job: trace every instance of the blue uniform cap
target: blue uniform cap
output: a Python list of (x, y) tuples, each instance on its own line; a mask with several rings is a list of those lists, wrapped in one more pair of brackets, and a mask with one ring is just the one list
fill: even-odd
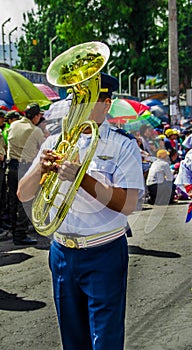
[(111, 96), (113, 92), (118, 90), (119, 86), (119, 82), (117, 78), (115, 77), (102, 72), (101, 73), (101, 87), (100, 92), (103, 93), (101, 92), (108, 94), (111, 98)]

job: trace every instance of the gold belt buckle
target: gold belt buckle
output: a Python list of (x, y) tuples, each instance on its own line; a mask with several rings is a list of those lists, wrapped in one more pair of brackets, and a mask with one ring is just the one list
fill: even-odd
[(67, 238), (65, 242), (67, 248), (75, 248), (76, 246), (76, 245), (75, 241), (69, 238)]

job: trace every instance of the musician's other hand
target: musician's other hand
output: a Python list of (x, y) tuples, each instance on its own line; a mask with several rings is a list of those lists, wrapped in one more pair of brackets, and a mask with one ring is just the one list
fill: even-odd
[(67, 180), (71, 182), (73, 182), (74, 181), (79, 170), (81, 166), (79, 163), (75, 162), (73, 163), (68, 161), (64, 161), (64, 163), (59, 167), (58, 171), (59, 175), (59, 179), (63, 181)]
[(58, 169), (59, 165), (55, 162), (57, 161), (61, 159), (62, 158), (58, 155), (53, 152), (55, 151), (49, 150), (43, 150), (43, 151), (40, 158), (41, 172), (43, 173), (47, 173), (51, 171), (58, 172)]

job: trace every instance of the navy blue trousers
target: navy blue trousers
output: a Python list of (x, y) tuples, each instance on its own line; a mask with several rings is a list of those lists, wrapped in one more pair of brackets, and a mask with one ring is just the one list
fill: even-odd
[(49, 263), (52, 274), (54, 297), (60, 329), (63, 347), (64, 350), (123, 350), (124, 342), (124, 327), (128, 265), (128, 249), (126, 236), (123, 236), (110, 243), (97, 247), (85, 249), (74, 249), (66, 248), (53, 240), (50, 248)]

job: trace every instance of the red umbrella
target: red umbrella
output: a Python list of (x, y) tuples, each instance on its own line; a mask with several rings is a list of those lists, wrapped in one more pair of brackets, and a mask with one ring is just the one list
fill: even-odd
[(121, 99), (117, 98), (113, 100), (112, 101), (111, 106), (109, 112), (109, 113), (113, 118), (120, 117), (124, 117), (125, 119), (129, 118), (130, 119), (137, 119), (138, 115), (138, 114), (128, 101), (125, 99)]
[(33, 84), (50, 100), (53, 101), (60, 100), (60, 96), (51, 88), (48, 86), (44, 84), (35, 84), (37, 83)]
[(126, 99), (126, 100), (134, 109), (137, 113), (138, 115), (142, 115), (145, 111), (150, 109), (151, 108), (147, 105), (144, 105), (144, 104), (136, 100)]

